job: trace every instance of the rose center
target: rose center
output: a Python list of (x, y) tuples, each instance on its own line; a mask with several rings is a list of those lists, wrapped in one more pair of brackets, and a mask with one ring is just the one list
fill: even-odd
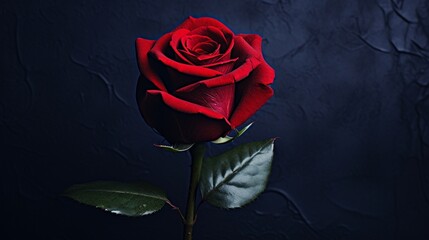
[[(180, 29), (172, 35), (172, 39), (170, 45), (176, 54), (175, 58), (179, 61), (187, 64), (217, 68), (216, 70), (222, 72), (227, 72), (232, 69), (233, 61), (226, 67), (225, 63), (230, 60), (232, 45), (233, 47), (233, 36), (215, 27), (209, 26), (202, 26), (190, 31)], [(215, 66), (214, 64), (218, 63), (220, 63)]]
[(216, 42), (207, 36), (193, 35), (194, 36), (189, 36), (185, 39), (184, 44), (183, 43), (185, 49), (186, 49), (191, 53), (195, 55), (209, 55), (218, 54), (219, 52), (220, 46), (221, 45)]

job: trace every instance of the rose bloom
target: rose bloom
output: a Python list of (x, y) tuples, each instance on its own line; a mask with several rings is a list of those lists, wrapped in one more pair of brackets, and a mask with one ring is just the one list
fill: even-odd
[(136, 44), (138, 66), (141, 74), (137, 86), (137, 100), (141, 114), (149, 126), (153, 127), (171, 143), (191, 143), (215, 140), (223, 136), (243, 123), (257, 111), (273, 94), (273, 90), (268, 85), (272, 83), (274, 78), (274, 71), (263, 59), (261, 48), (262, 38), (255, 34), (240, 34), (236, 35), (228, 28), (220, 22), (212, 18), (194, 18), (190, 17), (173, 31), (164, 35), (157, 40), (137, 39)]

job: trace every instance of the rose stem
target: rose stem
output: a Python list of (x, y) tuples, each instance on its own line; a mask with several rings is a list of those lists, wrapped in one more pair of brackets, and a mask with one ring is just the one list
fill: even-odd
[(186, 220), (184, 223), (184, 240), (192, 240), (192, 234), (193, 226), (195, 222), (195, 206), (196, 194), (200, 176), (203, 159), (204, 157), (205, 147), (204, 143), (196, 143), (190, 150), (192, 162), (192, 166), (190, 182), (187, 203)]

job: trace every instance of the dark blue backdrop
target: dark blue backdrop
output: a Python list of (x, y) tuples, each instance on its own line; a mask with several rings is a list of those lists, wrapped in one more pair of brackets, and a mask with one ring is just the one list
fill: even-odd
[(134, 40), (138, 37), (154, 39), (171, 30), (189, 16), (210, 16), (219, 19), (237, 33), (257, 33), (264, 37), (263, 50), (267, 61), (276, 70), (275, 95), (252, 119), (257, 122), (237, 143), (277, 136), (274, 165), (267, 192), (245, 209), (226, 211), (204, 206), (200, 210), (195, 235), (196, 240), (241, 239), (265, 240), (286, 239), (402, 239), (429, 240), (429, 1), (374, 0), (362, 1), (293, 0), (201, 1), (94, 1), (14, 1), (0, 2), (1, 25), (0, 146), (2, 195), (0, 199), (3, 222), (0, 239), (181, 239), (182, 226), (176, 212), (168, 208), (149, 217), (131, 218), (111, 214), (79, 204), (58, 195), (71, 184), (100, 180), (127, 180), (146, 179), (166, 189), (172, 201), (183, 208), (185, 202), (190, 162), (186, 154), (174, 154), (155, 149), (152, 144), (164, 141), (143, 122), (134, 99), (138, 72), (135, 57)]

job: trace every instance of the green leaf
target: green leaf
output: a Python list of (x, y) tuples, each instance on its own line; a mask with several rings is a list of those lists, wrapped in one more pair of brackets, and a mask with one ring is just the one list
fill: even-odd
[(233, 137), (229, 136), (221, 137), (213, 141), (212, 142), (212, 143), (219, 144), (224, 144), (230, 142), (235, 139), (239, 137), (250, 128), (253, 124), (253, 122), (250, 123), (241, 130), (236, 132), (238, 133)]
[(97, 207), (113, 213), (129, 216), (141, 216), (150, 214), (159, 210), (162, 208), (167, 200), (165, 192), (160, 189), (147, 183), (141, 182), (125, 183), (109, 181), (99, 181), (83, 184), (73, 185), (63, 193), (64, 195), (82, 203)]
[(191, 144), (175, 144), (170, 146), (168, 145), (164, 145), (154, 144), (154, 146), (170, 151), (175, 152), (181, 152), (189, 150), (194, 144), (193, 143)]
[(205, 159), (202, 168), (200, 183), (200, 187), (204, 200), (215, 206), (223, 208), (236, 208), (244, 206), (253, 200), (265, 189), (271, 169), (271, 165), (273, 157), (274, 143), (275, 139), (267, 139), (266, 141), (254, 142), (241, 145), (224, 153), (212, 158)]

